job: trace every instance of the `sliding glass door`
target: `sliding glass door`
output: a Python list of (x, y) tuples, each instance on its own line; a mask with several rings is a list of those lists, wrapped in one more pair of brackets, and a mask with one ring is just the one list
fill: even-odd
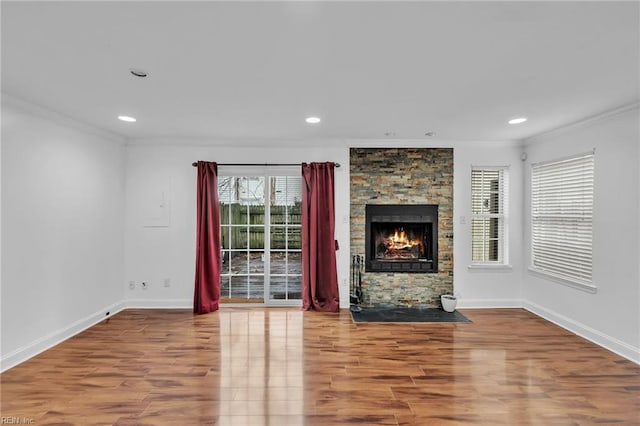
[(221, 218), (222, 257), (221, 296), (221, 303), (264, 303), (272, 305), (299, 305), (301, 300), (301, 178), (298, 171), (297, 175), (262, 176), (236, 175), (219, 177), (219, 194)]

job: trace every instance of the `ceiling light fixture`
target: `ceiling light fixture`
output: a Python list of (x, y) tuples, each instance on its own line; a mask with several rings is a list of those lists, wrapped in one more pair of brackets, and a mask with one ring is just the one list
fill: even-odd
[(435, 132), (431, 131), (429, 131), (425, 133), (425, 136), (431, 137), (435, 135)]
[(129, 70), (131, 74), (137, 77), (144, 78), (148, 76), (148, 73), (143, 70), (139, 69), (131, 68)]
[(521, 118), (515, 118), (508, 121), (509, 124), (519, 124), (527, 121), (527, 118), (523, 117), (519, 117)]
[(135, 122), (137, 121), (136, 118), (128, 116), (121, 115), (117, 117), (119, 118), (118, 119), (122, 121), (129, 122)]
[(318, 117), (308, 117), (305, 119), (306, 123), (311, 124), (316, 124), (320, 123), (321, 119)]

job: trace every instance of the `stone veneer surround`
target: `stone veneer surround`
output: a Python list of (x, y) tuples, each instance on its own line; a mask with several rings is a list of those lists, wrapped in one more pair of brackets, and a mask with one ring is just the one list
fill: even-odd
[(365, 204), (438, 204), (438, 273), (385, 273), (363, 272), (363, 288), (366, 302), (371, 304), (418, 305), (440, 306), (440, 295), (453, 292), (453, 148), (351, 148), (350, 153), (350, 214), (351, 254), (365, 255)]

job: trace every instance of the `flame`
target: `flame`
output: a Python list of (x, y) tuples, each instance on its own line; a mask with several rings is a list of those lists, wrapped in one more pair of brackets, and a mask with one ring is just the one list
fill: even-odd
[(394, 234), (391, 238), (391, 241), (396, 245), (407, 245), (410, 241), (405, 231), (396, 229), (394, 230)]
[(395, 228), (393, 234), (384, 239), (384, 243), (389, 254), (397, 250), (410, 249), (415, 246), (419, 246), (422, 252), (422, 248), (423, 242), (418, 238), (410, 239), (406, 232), (401, 228)]

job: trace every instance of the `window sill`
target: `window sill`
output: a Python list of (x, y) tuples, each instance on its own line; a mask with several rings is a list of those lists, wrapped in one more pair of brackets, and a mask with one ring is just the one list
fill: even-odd
[(534, 267), (529, 267), (528, 270), (531, 274), (539, 277), (544, 278), (563, 285), (593, 294), (597, 293), (597, 288), (594, 284), (589, 284), (566, 278), (560, 276)]
[(467, 267), (471, 271), (512, 271), (512, 266), (507, 264), (472, 264)]

